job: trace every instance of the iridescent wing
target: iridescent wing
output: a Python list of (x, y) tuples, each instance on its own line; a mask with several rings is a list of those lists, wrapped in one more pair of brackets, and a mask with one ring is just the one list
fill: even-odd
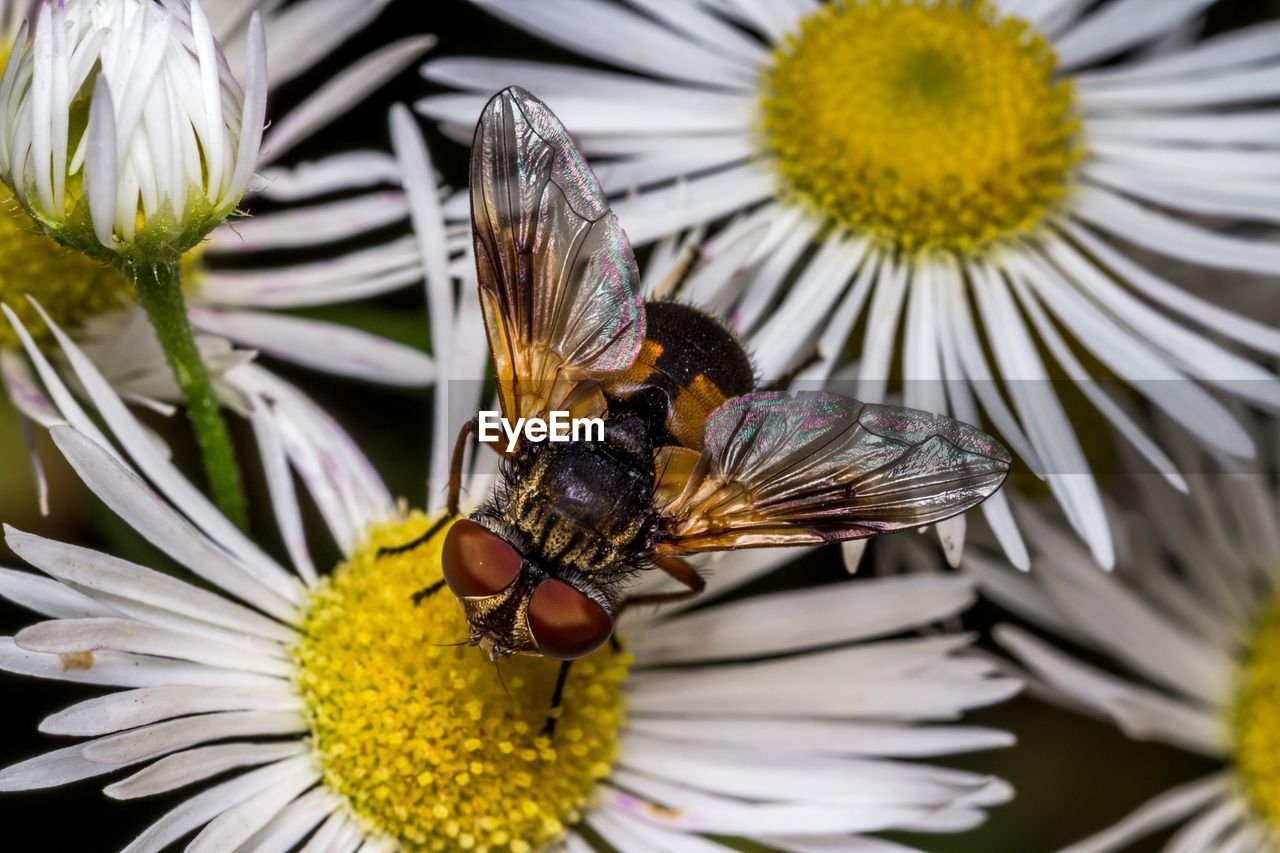
[(566, 130), (544, 103), (514, 86), (496, 95), (484, 108), (474, 136), (470, 165), (473, 234), (481, 302), (504, 415), (511, 420), (520, 417), (545, 417), (550, 410), (566, 410), (579, 417), (601, 414), (605, 400), (595, 384), (600, 377), (629, 368), (639, 352), (646, 330), (637, 266), (629, 242), (607, 204), (597, 180)]
[(675, 554), (749, 547), (812, 544), (860, 538), (941, 521), (973, 507), (996, 491), (1009, 471), (1010, 455), (994, 439), (967, 425), (939, 415), (903, 408), (867, 404), (828, 393), (797, 394), (760, 392), (728, 400), (708, 418), (702, 452), (671, 446), (658, 451), (656, 500), (662, 520), (655, 549), (658, 553)]

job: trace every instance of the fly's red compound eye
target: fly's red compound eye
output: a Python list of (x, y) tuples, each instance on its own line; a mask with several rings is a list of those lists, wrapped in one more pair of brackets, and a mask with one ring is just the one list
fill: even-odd
[(539, 652), (546, 657), (562, 660), (570, 660), (582, 657), (596, 650), (609, 638), (613, 629), (612, 617), (592, 599), (570, 585), (558, 580), (550, 579), (539, 585), (530, 599), (528, 610), (528, 623)]
[(523, 558), (506, 540), (469, 519), (461, 519), (450, 528), (443, 546), (442, 565), (445, 581), (454, 594), (461, 597), (477, 597), (494, 595), (511, 585), (519, 575)]

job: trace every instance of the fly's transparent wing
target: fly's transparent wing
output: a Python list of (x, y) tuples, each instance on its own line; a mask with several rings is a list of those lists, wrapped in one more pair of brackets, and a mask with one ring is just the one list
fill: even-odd
[(801, 394), (761, 392), (728, 400), (708, 418), (703, 451), (668, 446), (657, 453), (658, 486), (655, 493), (663, 522), (656, 550), (669, 554), (763, 546), (814, 544), (860, 538), (937, 522), (974, 507), (997, 490), (1011, 467), (1009, 453), (992, 438), (972, 427), (946, 417), (910, 409), (867, 404), (828, 393)]
[(470, 164), (473, 233), (481, 302), (505, 417), (543, 417), (554, 408), (582, 416), (601, 414), (605, 402), (596, 385), (601, 377), (628, 368), (636, 358), (645, 336), (645, 317), (638, 289), (639, 277), (633, 252), (595, 177), (566, 130), (546, 105), (521, 89), (511, 87), (495, 96), (485, 107), (475, 133)]

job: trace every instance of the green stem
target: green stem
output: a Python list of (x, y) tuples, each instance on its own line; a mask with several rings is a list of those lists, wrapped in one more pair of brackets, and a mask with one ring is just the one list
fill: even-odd
[(132, 282), (139, 301), (149, 318), (185, 399), (187, 412), (200, 450), (209, 487), (214, 500), (225, 515), (243, 529), (247, 524), (246, 502), (233, 446), (205, 364), (199, 353), (187, 316), (179, 262), (151, 264), (129, 263), (124, 270)]

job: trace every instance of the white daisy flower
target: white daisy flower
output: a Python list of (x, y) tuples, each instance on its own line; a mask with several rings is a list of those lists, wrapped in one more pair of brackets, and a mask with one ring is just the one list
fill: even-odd
[[(515, 80), (551, 105), (592, 160), (607, 190), (627, 196), (614, 209), (637, 244), (730, 217), (731, 222), (703, 246), (704, 268), (682, 293), (719, 310), (746, 336), (766, 377), (782, 376), (799, 367), (802, 381), (850, 377), (855, 397), (877, 402), (899, 376), (906, 404), (974, 421), (981, 414), (1048, 486), (1100, 565), (1113, 564), (1113, 542), (1098, 486), (1051, 378), (1066, 378), (1162, 475), (1181, 487), (1177, 467), (1095, 378), (1118, 378), (1178, 419), (1205, 442), (1237, 457), (1253, 452), (1248, 436), (1208, 391), (1219, 388), (1265, 406), (1280, 406), (1280, 383), (1252, 359), (1219, 346), (1220, 337), (1260, 354), (1280, 354), (1280, 331), (1197, 298), (1134, 258), (1138, 248), (1213, 270), (1276, 274), (1280, 245), (1218, 229), (1216, 222), (1280, 222), (1280, 127), (1275, 110), (1258, 105), (1280, 95), (1280, 41), (1273, 23), (1182, 45), (1171, 42), (1212, 0), (1116, 0), (1096, 5), (1075, 0), (842, 0), (698, 0), (686, 3), (603, 0), (472, 0), (499, 18), (619, 72), (505, 59), (446, 58), (425, 65), (425, 77), (465, 92), (424, 98), (417, 108), (461, 135), (491, 92)], [(1029, 558), (1004, 496), (982, 506), (1012, 562), (1025, 567)], [(962, 520), (941, 529), (953, 562), (964, 539)], [(1162, 51), (1133, 52), (1157, 42)]]
[[(395, 385), (424, 386), (434, 380), (433, 360), (415, 349), (337, 324), (276, 313), (284, 309), (339, 303), (417, 284), (430, 272), (443, 276), (444, 231), (438, 215), (435, 180), (425, 149), (413, 149), (409, 160), (373, 151), (356, 151), (284, 170), (274, 163), (344, 113), (404, 68), (435, 41), (430, 36), (414, 36), (377, 50), (318, 87), (287, 114), (273, 118), (255, 168), (264, 175), (264, 188), (244, 199), (251, 211), (258, 197), (284, 206), (280, 210), (221, 225), (182, 259), (188, 313), (223, 403), (244, 412), (252, 408), (257, 388), (238, 387), (253, 371), (228, 372), (251, 354), (230, 349), (227, 341), (323, 372)], [(51, 340), (34, 307), (36, 302), (79, 341), (117, 388), (131, 400), (162, 410), (182, 398), (149, 325), (133, 302), (128, 281), (114, 269), (67, 250), (42, 234), (27, 214), (16, 207), (0, 219), (0, 301), (15, 311), (43, 347)], [(268, 78), (272, 85), (288, 83), (380, 14), (387, 0), (358, 5), (312, 0), (280, 5), (212, 0), (204, 5), (213, 36), (227, 48), (226, 61), (237, 79), (246, 74), (243, 52), (252, 12), (259, 11), (271, 55)], [(46, 422), (49, 413), (15, 331), (0, 322), (0, 377), (11, 399), (27, 418)], [(0, 1), (0, 61), (17, 42), (24, 18), (39, 12), (40, 3)], [(367, 249), (336, 255), (329, 246), (375, 237)], [(305, 264), (280, 266), (280, 257), (301, 250), (313, 256)], [(383, 231), (400, 228), (401, 234), (382, 238)]]
[[(895, 636), (959, 613), (974, 597), (970, 581), (956, 577), (913, 577), (850, 582), (799, 591), (756, 595), (687, 612), (629, 612), (620, 627), (626, 652), (606, 647), (573, 667), (554, 739), (539, 735), (559, 665), (536, 657), (505, 660), (500, 673), (479, 650), (452, 644), (469, 633), (464, 615), (450, 596), (431, 596), (415, 607), (410, 594), (440, 577), (439, 544), (402, 555), (378, 556), (379, 548), (412, 540), (431, 520), (335, 477), (307, 482), (343, 548), (343, 565), (322, 575), (305, 558), (286, 570), (245, 537), (181, 476), (88, 358), (64, 335), (58, 340), (107, 431), (103, 434), (53, 373), (47, 390), (69, 425), (52, 427), (53, 440), (90, 489), (144, 537), (208, 584), (209, 590), (101, 553), (6, 528), (8, 546), (49, 577), (13, 570), (0, 571), (0, 594), (49, 618), (0, 641), (0, 669), (24, 675), (117, 688), (46, 717), (42, 732), (84, 739), (0, 771), (0, 790), (29, 790), (112, 774), (107, 795), (122, 800), (187, 789), (191, 794), (142, 832), (126, 850), (158, 850), (193, 834), (189, 850), (304, 850), (592, 849), (587, 837), (600, 837), (618, 850), (726, 850), (707, 835), (747, 837), (786, 850), (847, 849), (894, 851), (903, 847), (863, 835), (893, 829), (951, 833), (973, 826), (1010, 792), (1000, 780), (911, 760), (1008, 745), (1005, 733), (954, 723), (966, 710), (1006, 699), (1020, 686), (966, 653), (969, 635)], [(283, 459), (267, 442), (267, 463), (281, 528), (292, 553), (302, 525)], [(714, 593), (769, 572), (790, 554), (761, 551), (727, 556)]]
[(1175, 458), (1191, 472), (1189, 498), (1145, 477), (1140, 499), (1114, 510), (1122, 545), (1120, 562), (1114, 575), (1096, 572), (1086, 551), (1062, 528), (1031, 512), (1019, 515), (1036, 548), (1036, 570), (1028, 576), (1010, 573), (999, 558), (975, 548), (966, 553), (965, 565), (987, 596), (1071, 645), (1113, 662), (1124, 674), (1106, 671), (1022, 628), (1004, 624), (995, 630), (995, 639), (1031, 672), (1032, 687), (1043, 697), (1110, 721), (1131, 738), (1162, 743), (1222, 762), (1221, 770), (1159, 794), (1119, 823), (1068, 848), (1074, 853), (1120, 850), (1150, 834), (1178, 826), (1166, 850), (1187, 852), (1275, 850), (1280, 831), (1280, 769), (1276, 762), (1280, 720), (1280, 494), (1274, 468), (1263, 474), (1226, 461), (1221, 467), (1206, 466), (1184, 438), (1173, 440)]

